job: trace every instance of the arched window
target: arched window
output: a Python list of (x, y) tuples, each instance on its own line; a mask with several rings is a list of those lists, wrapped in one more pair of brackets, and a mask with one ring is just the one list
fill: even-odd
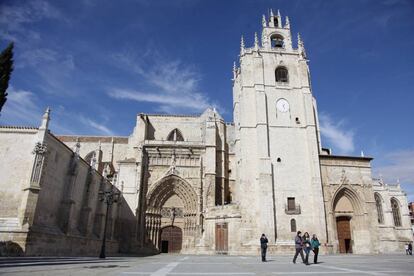
[(170, 141), (184, 141), (184, 139), (181, 133), (178, 129), (175, 129), (171, 131), (167, 137), (167, 140)]
[(383, 210), (382, 206), (382, 202), (381, 198), (378, 193), (375, 193), (374, 195), (375, 199), (377, 212), (378, 218), (378, 222), (379, 224), (383, 224), (384, 222)]
[(274, 48), (284, 48), (284, 38), (282, 36), (278, 35), (273, 35), (273, 37), (272, 35), (270, 39), (271, 41), (271, 47)]
[(297, 230), (296, 224), (296, 220), (295, 219), (291, 219), (290, 223), (291, 231), (292, 232), (296, 232)]
[(288, 70), (284, 67), (278, 67), (275, 72), (275, 74), (276, 82), (288, 82)]
[(399, 205), (398, 201), (394, 198), (392, 198), (391, 201), (391, 207), (393, 216), (394, 224), (397, 228), (398, 227), (402, 226), (401, 221), (401, 219)]

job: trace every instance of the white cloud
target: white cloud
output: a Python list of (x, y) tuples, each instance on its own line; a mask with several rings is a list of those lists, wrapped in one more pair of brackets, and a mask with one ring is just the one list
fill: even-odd
[(88, 118), (81, 115), (79, 117), (80, 122), (81, 122), (87, 126), (91, 127), (98, 131), (100, 134), (107, 135), (114, 135), (112, 131), (102, 124), (99, 123), (89, 118)]
[(335, 124), (329, 115), (324, 113), (319, 114), (320, 124), (320, 130), (323, 137), (327, 139), (329, 144), (336, 150), (341, 154), (349, 154), (353, 152), (355, 147), (354, 146), (354, 134), (353, 130), (347, 129), (344, 126), (344, 121), (339, 121)]
[(51, 49), (44, 48), (40, 49), (35, 49), (24, 51), (23, 52), (19, 57), (18, 61), (20, 61), (16, 64), (18, 67), (35, 66), (40, 65), (45, 62), (49, 63), (50, 62), (56, 62), (58, 59), (58, 53)]
[(144, 53), (141, 59), (136, 58), (134, 54), (129, 52), (113, 56), (119, 66), (133, 72), (140, 78), (144, 80), (145, 86), (150, 87), (143, 89), (134, 89), (112, 88), (108, 93), (109, 96), (117, 99), (127, 99), (142, 102), (148, 102), (160, 105), (156, 108), (161, 111), (170, 113), (177, 112), (201, 112), (210, 107), (214, 107), (218, 108), (217, 104), (213, 103), (205, 93), (200, 92), (199, 83), (201, 76), (193, 66), (184, 64), (178, 60), (170, 61), (156, 53), (150, 52)]
[(404, 183), (410, 183), (414, 185), (414, 148), (409, 150), (392, 152), (386, 155), (382, 158), (388, 161), (387, 164), (378, 166), (379, 167), (374, 168), (374, 173), (379, 176), (381, 174), (383, 179), (387, 182), (395, 183), (397, 179)]
[(0, 10), (0, 26), (2, 30), (0, 33), (0, 37), (6, 40), (12, 40), (16, 42), (20, 42), (25, 43), (32, 40), (38, 40), (41, 38), (39, 33), (27, 27), (27, 24), (31, 24), (49, 18), (62, 18), (61, 13), (55, 8), (47, 2), (42, 0), (36, 0), (34, 1), (27, 1), (20, 5), (3, 5)]
[(414, 201), (414, 149), (408, 149), (406, 150), (401, 150), (386, 154), (382, 159), (387, 160), (387, 164), (377, 166), (373, 168), (373, 172), (374, 176), (378, 178), (380, 177), (387, 183), (394, 184), (399, 180), (408, 196), (409, 201)]
[(113, 98), (120, 99), (127, 99), (134, 100), (140, 102), (147, 102), (156, 103), (161, 105), (160, 109), (167, 111), (172, 111), (179, 108), (187, 109), (193, 111), (202, 111), (206, 109), (211, 105), (203, 97), (198, 94), (194, 94), (190, 95), (186, 93), (179, 95), (179, 93), (171, 95), (161, 94), (158, 95), (154, 94), (141, 92), (132, 90), (114, 89), (107, 94)]
[(14, 87), (10, 86), (7, 91), (8, 95), (7, 100), (1, 112), (0, 121), (1, 119), (2, 124), (10, 125), (17, 124), (28, 124), (32, 126), (36, 126), (40, 125), (42, 111), (37, 104), (36, 96), (33, 92), (24, 90), (15, 89)]

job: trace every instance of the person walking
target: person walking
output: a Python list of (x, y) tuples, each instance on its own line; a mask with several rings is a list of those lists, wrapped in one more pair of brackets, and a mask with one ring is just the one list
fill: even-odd
[(412, 255), (412, 242), (409, 242), (408, 247), (409, 254)]
[(304, 264), (305, 263), (306, 265), (305, 260), (303, 254), (303, 241), (301, 235), (301, 231), (298, 231), (296, 236), (295, 237), (295, 254), (293, 260), (294, 265), (296, 262), (297, 256), (300, 254), (301, 257)]
[(308, 262), (309, 256), (309, 254), (312, 249), (311, 245), (310, 236), (308, 232), (305, 232), (303, 236), (303, 242), (305, 254), (305, 261), (306, 265), (309, 265), (309, 260)]
[(314, 255), (314, 264), (317, 264), (317, 262), (319, 250), (320, 243), (316, 235), (317, 234), (313, 234), (311, 241), (311, 247), (313, 251)]
[(406, 255), (409, 255), (409, 243), (406, 243), (405, 246)]
[(268, 240), (265, 234), (263, 233), (260, 239), (261, 251), (262, 262), (266, 262), (266, 256), (267, 246)]

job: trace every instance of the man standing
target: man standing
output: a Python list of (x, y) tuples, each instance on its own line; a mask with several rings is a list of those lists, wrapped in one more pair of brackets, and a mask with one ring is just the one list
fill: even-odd
[(298, 254), (300, 254), (302, 259), (303, 263), (306, 264), (303, 253), (303, 241), (301, 235), (301, 231), (298, 231), (296, 236), (295, 239), (295, 252), (296, 250), (293, 260), (293, 262), (295, 265)]
[(266, 255), (268, 239), (267, 238), (264, 233), (263, 235), (262, 233), (261, 239), (260, 237), (261, 251), (262, 262), (266, 262)]

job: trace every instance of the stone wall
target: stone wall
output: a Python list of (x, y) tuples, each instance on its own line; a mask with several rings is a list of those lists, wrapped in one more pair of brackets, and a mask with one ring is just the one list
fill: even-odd
[[(98, 200), (98, 192), (114, 188), (112, 184), (103, 177), (79, 156), (44, 128), (23, 128), (1, 127), (0, 132), (0, 152), (6, 159), (0, 168), (0, 172), (2, 176), (0, 183), (0, 193), (2, 205), (0, 212), (0, 240), (16, 243), (22, 250), (23, 255), (98, 255), (103, 234), (106, 205)], [(128, 205), (122, 205), (119, 209), (117, 204), (113, 204), (110, 209), (108, 220), (107, 238), (108, 242), (107, 249), (108, 254), (113, 254), (119, 251), (114, 231), (118, 215)], [(130, 211), (121, 213), (134, 217)]]
[(327, 243), (333, 247), (333, 252), (340, 252), (337, 228), (337, 217), (346, 217), (350, 218), (350, 222), (352, 253), (361, 254), (378, 253), (379, 248), (377, 228), (377, 219), (372, 182), (370, 162), (373, 159), (362, 157), (352, 157), (325, 155), (320, 155), (321, 169), (327, 227)]
[[(413, 238), (406, 194), (401, 189), (400, 184), (392, 185), (385, 184), (382, 180), (373, 180), (373, 187), (374, 195), (377, 195), (376, 202), (378, 198), (380, 206), (377, 206), (378, 235), (379, 239), (379, 250), (381, 253), (396, 252), (404, 252), (405, 248), (404, 247), (407, 242), (413, 241)], [(399, 217), (401, 225), (395, 225), (394, 216), (391, 205), (391, 199), (393, 199), (397, 202), (399, 211)]]

